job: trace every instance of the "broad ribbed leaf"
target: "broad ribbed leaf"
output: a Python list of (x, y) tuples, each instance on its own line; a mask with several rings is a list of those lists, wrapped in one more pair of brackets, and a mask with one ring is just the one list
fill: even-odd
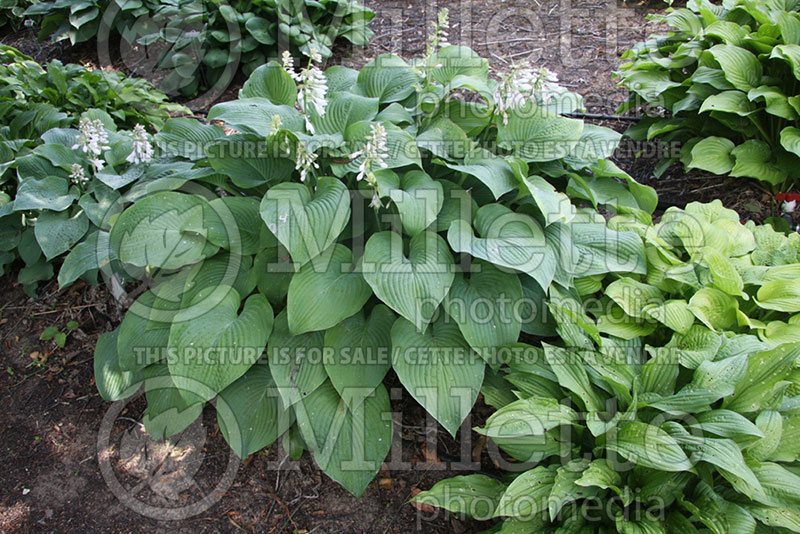
[(471, 349), (455, 325), (446, 320), (443, 315), (422, 335), (411, 322), (400, 317), (394, 324), (391, 332), (393, 351), (393, 367), (403, 385), (412, 395), (451, 435), (455, 434), (477, 398), (483, 380), (485, 364)]
[(208, 113), (207, 118), (208, 122), (216, 120), (222, 121), (228, 126), (240, 132), (254, 134), (260, 137), (267, 137), (271, 135), (272, 116), (278, 116), (281, 120), (282, 128), (298, 132), (304, 131), (304, 122), (300, 114), (292, 107), (285, 105), (277, 105), (266, 98), (258, 97), (242, 98), (215, 105)]
[(376, 57), (360, 70), (357, 81), (357, 88), (365, 96), (379, 99), (381, 103), (397, 102), (403, 100), (414, 92), (414, 85), (416, 81), (416, 77), (411, 67), (399, 57), (393, 54), (384, 54)]
[(71, 217), (67, 211), (60, 212), (44, 211), (38, 218), (35, 224), (34, 229), (36, 239), (48, 260), (52, 259), (73, 248), (87, 232), (89, 227), (89, 220), (83, 211), (79, 211)]
[(731, 153), (735, 146), (733, 142), (726, 138), (711, 136), (703, 139), (692, 147), (691, 152), (691, 158), (686, 168), (697, 168), (719, 175), (729, 173), (733, 168), (734, 164), (734, 160)]
[(719, 44), (710, 48), (708, 51), (720, 65), (726, 79), (735, 87), (741, 91), (748, 91), (753, 88), (757, 87), (761, 84), (762, 68), (761, 64), (753, 53), (743, 48), (732, 45), (724, 44)]
[(435, 233), (425, 232), (416, 235), (410, 240), (408, 257), (404, 256), (402, 235), (392, 232), (379, 232), (371, 236), (365, 247), (362, 264), (363, 276), (377, 297), (391, 308), (414, 324), (419, 330), (424, 331), (432, 319), (434, 312), (449, 290), (454, 278), (454, 268), (453, 259), (445, 241)]
[(289, 285), (287, 301), (288, 324), (291, 334), (296, 335), (308, 332), (325, 330), (336, 325), (345, 319), (359, 312), (373, 293), (359, 272), (353, 272), (352, 253), (346, 246), (337, 243), (310, 262), (305, 265), (293, 276)]
[[(270, 100), (273, 104), (294, 107), (297, 94), (297, 87), (289, 74), (276, 61), (272, 61), (259, 67), (252, 72), (239, 93), (240, 98), (262, 97)], [(248, 21), (247, 25), (249, 30), (252, 21)]]
[(331, 352), (324, 360), (325, 369), (334, 387), (349, 407), (353, 407), (369, 395), (382, 381), (391, 366), (391, 328), (397, 316), (386, 306), (379, 304), (373, 308), (367, 320), (364, 313), (360, 312), (343, 321), (327, 331), (324, 340), (326, 350)]
[(463, 514), (477, 520), (487, 520), (491, 518), (500, 499), (506, 488), (505, 484), (488, 476), (479, 474), (452, 477), (438, 482), (429, 490), (418, 493), (410, 502), (437, 507), (456, 513)]
[(378, 183), (378, 190), (381, 197), (389, 197), (397, 208), (405, 235), (414, 236), (424, 231), (435, 222), (444, 202), (444, 193), (442, 185), (424, 172), (419, 170), (413, 170), (405, 173), (400, 177), (390, 171), (383, 171), (377, 175)]
[(508, 122), (499, 117), (497, 121), (498, 134), (497, 139), (499, 146), (512, 151), (514, 155), (530, 162), (540, 162), (557, 160), (569, 155), (573, 148), (577, 143), (583, 130), (583, 121), (576, 119), (572, 119), (541, 109), (536, 109), (534, 104), (528, 104), (520, 108), (508, 112)]
[(101, 334), (98, 339), (94, 353), (94, 373), (97, 389), (105, 401), (114, 402), (131, 396), (141, 384), (144, 375), (137, 371), (125, 371), (121, 370), (118, 363), (117, 344), (118, 330)]
[(758, 290), (757, 297), (757, 302), (760, 307), (766, 309), (792, 313), (800, 311), (800, 279), (796, 279), (790, 280), (773, 280), (766, 283)]
[(547, 500), (552, 490), (556, 475), (556, 468), (539, 466), (526, 472), (519, 476), (510, 484), (501, 498), (494, 513), (494, 517), (507, 516), (529, 518), (547, 509)]
[(350, 198), (346, 188), (337, 178), (325, 177), (318, 179), (313, 198), (308, 186), (296, 183), (282, 183), (270, 188), (261, 203), (260, 212), (269, 229), (288, 250), (295, 264), (298, 269), (320, 254), (334, 243), (348, 222), (350, 215)]
[(618, 453), (624, 458), (641, 466), (662, 471), (674, 472), (692, 469), (692, 463), (675, 440), (661, 428), (637, 421), (632, 421), (623, 424), (616, 434), (608, 437), (606, 448)]
[(274, 329), (269, 341), (268, 354), (270, 370), (278, 388), (284, 406), (291, 406), (300, 401), (320, 386), (327, 378), (323, 362), (324, 332), (311, 332), (292, 337), (288, 327), (287, 313), (283, 311), (275, 317)]

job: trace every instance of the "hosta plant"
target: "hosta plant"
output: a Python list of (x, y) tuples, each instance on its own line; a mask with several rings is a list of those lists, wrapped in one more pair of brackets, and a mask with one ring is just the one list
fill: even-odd
[(113, 401), (133, 394), (143, 383), (148, 405), (143, 424), (151, 435), (168, 436), (182, 430), (198, 416), (204, 403), (215, 399), (221, 430), (239, 457), (245, 457), (283, 436), (287, 451), (311, 450), (320, 468), (355, 494), (361, 494), (380, 466), (393, 440), (389, 398), (382, 381), (391, 368), (410, 394), (452, 434), (456, 433), (482, 387), (486, 368), (498, 367), (497, 347), (516, 342), (521, 332), (538, 332), (543, 325), (513, 307), (540, 300), (553, 283), (570, 288), (579, 280), (612, 272), (645, 272), (645, 250), (635, 232), (609, 230), (595, 206), (648, 222), (657, 202), (652, 189), (641, 186), (605, 159), (618, 143), (618, 133), (562, 116), (580, 107), (580, 98), (557, 85), (548, 72), (520, 65), (498, 82), (489, 79), (487, 62), (468, 48), (443, 45), (444, 23), (426, 57), (410, 64), (395, 55), (380, 55), (360, 71), (335, 66), (322, 73), (313, 58), (303, 65), (270, 63), (255, 70), (237, 100), (216, 105), (209, 113), (210, 126), (184, 119), (170, 121), (156, 139), (163, 155), (194, 160), (197, 169), (211, 169), (227, 177), (212, 188), (201, 188), (189, 178), (162, 184), (163, 191), (143, 196), (115, 218), (109, 236), (110, 257), (150, 284), (133, 303), (118, 330), (103, 336), (95, 354), (96, 383), (104, 397)]
[(800, 166), (800, 94), (797, 89), (800, 78), (800, 16), (794, 1), (739, 0), (717, 4), (704, 0), (690, 0), (685, 8), (669, 9), (669, 14), (654, 17), (672, 28), (667, 34), (651, 36), (625, 53), (618, 75), (622, 85), (630, 90), (630, 98), (619, 110), (624, 111), (644, 105), (650, 112), (626, 133), (635, 139), (655, 139), (681, 147), (679, 156), (671, 149), (655, 169), (658, 175), (679, 158), (686, 168), (697, 168), (716, 174), (759, 179), (775, 190), (786, 190), (797, 184)]
[(7, 26), (16, 31), (22, 27), (24, 20), (23, 14), (31, 3), (31, 0), (0, 0), (0, 28), (4, 28)]
[(800, 532), (800, 293), (800, 239), (773, 231), (770, 226), (740, 225), (736, 214), (715, 202), (667, 210), (658, 226), (612, 218), (611, 227), (632, 229), (641, 235), (647, 256), (647, 275), (608, 274), (579, 285), (576, 292), (550, 291), (548, 305), (553, 329), (562, 339), (543, 339), (535, 346), (516, 344), (514, 355), (483, 394), (497, 409), (477, 431), (490, 438), (517, 463), (508, 464), (509, 475), (500, 481), (480, 474), (451, 478), (418, 495), (415, 500), (484, 520), (501, 518), (496, 532), (713, 533)]
[[(155, 58), (154, 67), (166, 72), (160, 88), (172, 94), (179, 92), (187, 96), (214, 87), (226, 87), (239, 69), (247, 76), (257, 67), (277, 56), (279, 48), (310, 55), (312, 47), (324, 57), (329, 57), (334, 43), (340, 38), (356, 45), (365, 45), (373, 34), (368, 25), (375, 14), (354, 0), (238, 0), (227, 2), (212, 0), (181, 0), (166, 2), (147, 0), (131, 2), (104, 0), (74, 2), (56, 1), (36, 2), (25, 14), (41, 19), (40, 40), (49, 37), (54, 40), (69, 39), (73, 44), (108, 35), (121, 37), (123, 53)], [(137, 65), (145, 58), (137, 56)]]

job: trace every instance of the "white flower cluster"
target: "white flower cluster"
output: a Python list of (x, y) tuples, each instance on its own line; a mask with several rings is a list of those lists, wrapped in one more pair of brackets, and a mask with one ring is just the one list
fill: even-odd
[(270, 131), (270, 136), (276, 135), (280, 130), (282, 126), (282, 120), (280, 116), (276, 114), (271, 116)]
[(300, 141), (298, 141), (296, 151), (296, 165), (295, 169), (300, 171), (300, 178), (301, 182), (304, 182), (309, 171), (313, 168), (318, 169), (319, 165), (316, 161), (318, 154), (311, 152), (309, 152), (304, 144)]
[(86, 176), (83, 167), (79, 164), (76, 163), (71, 165), (71, 173), (69, 177), (72, 183), (76, 185), (84, 185), (89, 181), (89, 177)]
[(370, 185), (376, 185), (376, 180), (374, 174), (375, 167), (386, 168), (387, 166), (386, 160), (389, 156), (387, 142), (387, 133), (385, 128), (382, 123), (377, 123), (371, 126), (371, 133), (367, 136), (365, 145), (363, 149), (350, 155), (352, 159), (361, 158), (361, 160), (356, 180), (360, 181), (365, 178)]
[(74, 149), (79, 148), (85, 153), (90, 155), (90, 161), (94, 166), (97, 172), (105, 166), (103, 160), (99, 158), (104, 150), (109, 150), (108, 139), (108, 135), (100, 119), (91, 120), (85, 117), (80, 119), (79, 124), (79, 131), (78, 142), (72, 148)]
[(444, 8), (437, 14), (437, 19), (433, 24), (432, 32), (429, 34), (427, 44), (427, 55), (430, 55), (440, 48), (449, 46), (448, 37), (449, 39), (449, 9)]
[(146, 163), (152, 161), (153, 149), (148, 139), (148, 135), (144, 127), (140, 124), (136, 124), (136, 125), (131, 133), (132, 141), (132, 151), (125, 160), (135, 165), (141, 163)]
[(308, 66), (298, 73), (293, 70), (293, 61), (287, 50), (283, 54), (283, 67), (299, 85), (297, 100), (299, 106), (305, 117), (306, 126), (310, 133), (314, 134), (314, 129), (308, 117), (308, 113), (311, 108), (321, 117), (325, 114), (327, 103), (327, 79), (322, 71), (314, 63), (322, 62), (322, 57), (316, 48), (311, 46), (310, 50)]
[(558, 85), (558, 75), (544, 67), (534, 68), (524, 64), (515, 66), (502, 78), (495, 91), (494, 97), (496, 114), (502, 115), (504, 124), (508, 123), (508, 111), (522, 107), (527, 101), (538, 97), (539, 101), (546, 101), (550, 95), (562, 92), (563, 88)]

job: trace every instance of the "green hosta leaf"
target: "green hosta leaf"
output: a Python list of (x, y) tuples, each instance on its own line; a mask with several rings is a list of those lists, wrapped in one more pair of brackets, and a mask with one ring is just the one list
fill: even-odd
[(588, 223), (567, 225), (556, 223), (548, 227), (548, 239), (551, 235), (551, 228), (557, 227), (571, 237), (571, 247), (566, 249), (560, 248), (559, 252), (572, 264), (570, 274), (581, 277), (603, 274), (610, 272), (617, 272), (639, 274), (645, 274), (647, 263), (643, 244), (641, 238), (633, 232), (624, 231), (620, 232), (612, 230), (603, 224)]
[(800, 476), (775, 463), (763, 463), (752, 467), (752, 469), (762, 486), (766, 495), (765, 504), (777, 507), (785, 507), (795, 509), (800, 505)]
[(288, 321), (290, 332), (294, 335), (331, 328), (361, 310), (373, 292), (359, 273), (353, 271), (351, 251), (345, 245), (335, 244), (314, 260), (306, 264), (293, 276), (289, 286), (287, 302)]
[(777, 448), (781, 441), (783, 430), (783, 419), (780, 413), (775, 411), (765, 410), (758, 414), (755, 422), (758, 428), (765, 436), (747, 449), (748, 454), (757, 461), (764, 461), (770, 459), (772, 454)]
[(390, 171), (384, 171), (377, 174), (379, 194), (383, 197), (389, 197), (394, 203), (399, 213), (404, 232), (410, 236), (414, 236), (424, 231), (435, 222), (443, 204), (444, 198), (444, 192), (441, 184), (431, 179), (429, 175), (419, 169), (406, 172), (399, 180), (397, 175)]
[[(265, 347), (272, 331), (273, 311), (267, 299), (260, 295), (253, 295), (246, 300), (242, 312), (238, 313), (241, 302), (238, 292), (231, 288), (223, 298), (209, 307), (205, 314), (197, 317), (197, 310), (191, 310), (187, 318), (185, 312), (176, 314), (170, 331), (169, 348), (175, 351), (176, 357), (169, 360), (169, 372), (184, 398), (188, 391), (208, 401), (244, 374), (259, 358)], [(205, 294), (201, 292), (192, 302), (204, 302)]]
[(576, 211), (568, 196), (558, 191), (548, 182), (539, 176), (522, 177), (523, 184), (529, 193), (544, 217), (546, 225), (556, 222), (569, 223), (575, 216)]
[(176, 192), (162, 192), (148, 196), (124, 211), (112, 228), (110, 235), (110, 247), (120, 261), (140, 267), (150, 266), (166, 269), (175, 269), (199, 261), (215, 253), (218, 249), (210, 243), (208, 237), (211, 232), (222, 227), (221, 221), (208, 202), (200, 197)]
[(96, 385), (101, 397), (111, 403), (131, 396), (141, 384), (143, 377), (141, 373), (136, 371), (124, 371), (119, 368), (117, 350), (117, 343), (118, 329), (114, 331), (102, 334), (98, 339), (94, 354), (94, 373)]
[(642, 422), (632, 421), (623, 424), (616, 435), (608, 437), (606, 448), (618, 453), (624, 458), (641, 466), (662, 471), (674, 472), (691, 470), (692, 465), (689, 459), (673, 437), (660, 428)]
[(361, 69), (358, 75), (357, 86), (361, 94), (373, 98), (378, 98), (381, 103), (398, 102), (403, 100), (414, 92), (414, 85), (417, 80), (412, 68), (403, 60), (394, 54), (384, 54), (376, 57)]
[[(274, 61), (255, 69), (239, 91), (239, 98), (248, 98), (259, 97), (267, 99), (276, 105), (283, 105), (294, 107), (297, 94), (297, 88), (289, 73), (284, 70), (281, 65)], [(258, 19), (250, 19), (246, 25), (250, 29), (251, 21)]]
[(352, 409), (347, 407), (331, 384), (327, 381), (295, 407), (296, 416), (303, 439), (313, 453), (315, 461), (322, 470), (356, 496), (360, 497), (368, 484), (378, 471), (391, 446), (393, 430), (389, 397), (384, 386), (379, 385), (374, 394)]
[(293, 419), (290, 412), (284, 410), (267, 364), (257, 364), (250, 368), (244, 375), (220, 392), (216, 405), (218, 423), (223, 436), (239, 458), (243, 459), (271, 444), (292, 425)]
[(542, 436), (548, 431), (559, 426), (575, 424), (578, 420), (578, 415), (573, 409), (561, 404), (554, 398), (534, 397), (518, 400), (503, 407), (489, 417), (484, 428), (475, 431), (492, 438), (511, 438), (525, 436)]
[(747, 94), (749, 100), (754, 101), (760, 98), (764, 99), (766, 106), (765, 111), (770, 114), (781, 117), (790, 121), (798, 119), (798, 112), (790, 105), (789, 100), (779, 87), (775, 87), (763, 85), (759, 87), (751, 90)]
[(360, 121), (372, 121), (378, 113), (378, 99), (343, 92), (330, 95), (324, 115), (320, 117), (316, 113), (312, 113), (312, 123), (315, 128), (315, 133), (328, 134), (343, 134), (349, 126)]
[(758, 87), (761, 83), (762, 67), (756, 56), (748, 50), (733, 45), (723, 44), (719, 44), (710, 48), (708, 51), (720, 65), (726, 79), (735, 87), (741, 91), (748, 91), (753, 88)]
[(297, 268), (301, 267), (320, 254), (334, 243), (345, 227), (350, 217), (350, 198), (346, 188), (337, 178), (325, 177), (318, 180), (314, 197), (306, 185), (295, 183), (282, 183), (270, 188), (260, 204), (261, 216), (269, 229), (288, 250)]
[(738, 305), (734, 298), (717, 289), (711, 288), (703, 288), (694, 294), (689, 301), (689, 308), (696, 317), (707, 326), (713, 330), (718, 331), (727, 329), (736, 324)]
[(784, 44), (773, 47), (770, 58), (780, 58), (786, 60), (792, 67), (795, 79), (800, 80), (800, 46), (796, 44)]
[(287, 313), (284, 311), (276, 316), (268, 350), (270, 370), (277, 386), (284, 406), (291, 406), (299, 402), (321, 385), (327, 378), (323, 362), (324, 332), (311, 332), (292, 337), (288, 327)]
[(402, 235), (392, 232), (379, 232), (371, 236), (366, 245), (362, 261), (363, 276), (377, 297), (402, 316), (409, 320), (420, 330), (424, 331), (431, 320), (436, 309), (445, 297), (454, 279), (454, 268), (453, 259), (446, 242), (439, 236), (431, 232), (424, 232), (410, 238), (408, 258), (404, 255)]
[[(146, 369), (145, 392), (147, 403), (147, 407), (142, 419), (146, 432), (155, 439), (165, 439), (184, 430), (201, 416), (204, 404), (194, 397), (191, 401), (187, 401), (181, 390), (176, 387), (168, 372), (166, 363), (151, 366)], [(186, 397), (190, 397), (192, 392), (186, 392)]]
[(666, 301), (661, 304), (650, 304), (641, 309), (646, 316), (656, 320), (673, 330), (682, 333), (686, 332), (692, 325), (695, 319), (694, 315), (689, 308), (686, 300), (675, 299)]
[(729, 396), (733, 394), (736, 387), (745, 375), (747, 370), (748, 362), (746, 355), (741, 355), (715, 361), (703, 361), (695, 371), (692, 383), (693, 386), (717, 392), (721, 396)]
[(461, 271), (457, 273), (443, 307), (460, 328), (462, 334), (472, 348), (485, 357), (492, 353), (490, 349), (517, 342), (521, 329), (521, 320), (514, 308), (522, 298), (522, 288), (517, 275), (500, 271), (490, 263), (476, 262), (472, 267), (473, 272), (467, 279)]
[(367, 320), (363, 311), (343, 321), (326, 332), (324, 340), (326, 351), (331, 350), (330, 356), (325, 357), (325, 369), (334, 387), (348, 406), (352, 407), (361, 402), (380, 384), (391, 366), (391, 329), (396, 317), (388, 307), (380, 304), (373, 308)]
[(447, 46), (437, 51), (430, 59), (430, 63), (434, 66), (431, 71), (431, 77), (444, 87), (459, 76), (463, 77), (467, 76), (485, 80), (488, 75), (488, 61), (481, 57), (470, 48), (463, 46)]
[(451, 160), (460, 159), (465, 156), (465, 152), (469, 144), (467, 136), (465, 132), (451, 120), (445, 117), (438, 117), (420, 133), (416, 136), (416, 143), (419, 148), (423, 148), (430, 152), (437, 157)]
[(761, 140), (751, 139), (734, 148), (731, 153), (735, 160), (735, 164), (729, 175), (736, 177), (749, 177), (764, 181), (774, 185), (779, 185), (786, 179), (787, 175), (786, 171), (772, 161), (773, 155), (769, 145)]
[[(127, 370), (137, 370), (142, 369), (163, 359), (168, 345), (171, 322), (164, 321), (168, 315), (173, 315), (179, 311), (179, 302), (170, 299), (157, 297), (156, 290), (147, 290), (139, 296), (125, 315), (120, 325), (117, 346), (120, 368)], [(168, 308), (172, 313), (168, 313)]]
[(691, 150), (691, 159), (686, 168), (698, 168), (719, 175), (729, 173), (733, 168), (734, 164), (734, 160), (731, 153), (735, 146), (733, 142), (726, 138), (711, 136), (703, 139), (694, 146)]
[(746, 505), (746, 509), (750, 513), (763, 524), (787, 529), (793, 532), (800, 532), (800, 513), (797, 509), (772, 507), (756, 505)]
[(222, 121), (228, 126), (243, 133), (255, 134), (262, 138), (271, 136), (272, 116), (278, 116), (281, 120), (282, 128), (297, 132), (304, 132), (304, 122), (299, 113), (292, 107), (285, 105), (277, 105), (268, 99), (261, 97), (254, 97), (250, 98), (242, 98), (215, 105), (208, 113), (207, 118), (209, 122), (216, 120)]
[(725, 409), (746, 413), (769, 408), (774, 401), (773, 395), (786, 385), (783, 381), (790, 371), (800, 355), (800, 344), (794, 343), (781, 345), (769, 351), (765, 351), (750, 355), (747, 372), (744, 378), (739, 383), (733, 396), (727, 399), (724, 404)]
[(506, 488), (505, 484), (488, 476), (477, 474), (452, 477), (436, 483), (430, 490), (418, 493), (410, 502), (425, 504), (440, 508), (456, 513), (462, 514), (477, 520), (490, 520), (499, 501)]
[(755, 107), (748, 98), (747, 94), (740, 91), (726, 91), (711, 96), (704, 101), (699, 110), (700, 113), (708, 111), (718, 111), (737, 114), (741, 116), (746, 116), (755, 111)]
[(519, 476), (510, 484), (501, 498), (494, 513), (494, 517), (505, 516), (529, 518), (547, 509), (547, 502), (556, 478), (556, 469), (540, 466), (526, 472)]
[(499, 266), (517, 270), (527, 274), (537, 281), (541, 287), (548, 288), (555, 274), (556, 264), (554, 253), (546, 244), (545, 236), (537, 222), (529, 216), (515, 213), (503, 205), (497, 204), (488, 204), (478, 210), (474, 222), (475, 228), (481, 237), (476, 237), (467, 222), (462, 220), (453, 221), (448, 231), (448, 241), (455, 252), (467, 252), (474, 257), (487, 261)]
[(499, 146), (512, 151), (514, 155), (530, 162), (540, 162), (557, 160), (568, 155), (579, 140), (583, 129), (583, 121), (569, 118), (541, 109), (536, 109), (534, 104), (529, 104), (520, 109), (509, 111), (507, 124), (502, 118), (498, 118), (498, 130), (497, 141)]
[(237, 255), (244, 256), (256, 254), (261, 248), (262, 235), (268, 231), (259, 215), (259, 200), (249, 197), (223, 197), (213, 199), (209, 204), (222, 222), (221, 232), (216, 232), (209, 236), (214, 244)]
[(646, 317), (643, 310), (646, 306), (659, 305), (664, 301), (664, 297), (661, 291), (656, 287), (638, 282), (631, 278), (620, 278), (607, 286), (604, 293), (621, 307), (628, 316), (642, 318)]
[(18, 187), (13, 206), (14, 211), (33, 210), (41, 210), (62, 211), (68, 208), (79, 196), (75, 189), (70, 190), (67, 180), (53, 176), (49, 176), (39, 179), (31, 177), (23, 179)]
[(622, 478), (618, 472), (614, 470), (606, 459), (594, 459), (591, 463), (581, 474), (580, 478), (574, 484), (585, 487), (590, 487), (594, 486), (603, 489), (611, 489), (620, 494), (620, 488), (622, 485)]
[(400, 318), (392, 326), (393, 366), (400, 380), (413, 397), (453, 435), (469, 412), (480, 390), (484, 374), (484, 363), (471, 349), (456, 326), (441, 316), (426, 333), (420, 334), (412, 322)]
[(748, 419), (739, 413), (730, 410), (718, 409), (698, 414), (695, 421), (689, 423), (689, 426), (704, 432), (708, 432), (724, 438), (730, 438), (738, 442), (751, 442), (764, 436), (760, 429)]
[(775, 280), (767, 282), (758, 290), (757, 297), (757, 303), (761, 308), (793, 313), (800, 311), (800, 279), (796, 279), (790, 280)]
[(89, 226), (89, 221), (83, 211), (79, 211), (71, 217), (68, 212), (57, 212), (45, 211), (38, 218), (34, 227), (36, 238), (48, 261), (71, 249), (87, 233)]
[(793, 154), (800, 156), (800, 129), (793, 127), (785, 127), (780, 134), (780, 142), (782, 147)]
[(551, 521), (555, 521), (562, 508), (567, 504), (580, 499), (592, 498), (598, 492), (596, 487), (587, 489), (576, 484), (590, 464), (589, 460), (583, 459), (576, 459), (569, 462), (557, 469), (556, 475), (551, 492), (548, 498), (548, 508)]
[(605, 408), (604, 403), (598, 392), (592, 385), (579, 352), (558, 347), (543, 343), (544, 353), (547, 362), (557, 377), (560, 385), (564, 388), (576, 394), (583, 402), (587, 410), (596, 412), (601, 411)]
[(194, 161), (202, 159), (206, 156), (205, 148), (213, 141), (224, 136), (224, 130), (218, 125), (206, 125), (198, 120), (187, 118), (175, 118), (167, 121), (161, 131), (155, 135), (155, 142), (163, 152), (165, 156), (179, 156)]
[[(391, 123), (382, 123), (386, 130), (386, 153), (388, 157), (384, 159), (382, 168), (393, 169), (411, 166), (422, 168), (421, 155), (412, 135), (408, 132)], [(371, 128), (376, 123), (368, 121), (361, 121), (348, 126), (344, 133), (344, 137), (348, 148), (352, 148), (356, 153), (362, 150), (367, 141), (367, 137), (371, 134)], [(332, 163), (333, 172), (338, 176), (342, 177), (349, 173), (358, 173), (363, 157), (350, 158), (347, 163)], [(348, 154), (344, 157), (348, 157), (352, 154)]]
[(208, 161), (214, 170), (229, 177), (233, 184), (244, 189), (256, 188), (268, 184), (275, 184), (289, 179), (294, 171), (294, 162), (286, 157), (277, 157), (276, 145), (272, 143), (256, 143), (244, 135), (232, 135), (217, 140), (206, 145), (206, 152), (209, 156)]
[(463, 164), (457, 164), (442, 162), (450, 169), (467, 174), (476, 178), (488, 187), (495, 199), (499, 199), (503, 195), (514, 189), (517, 185), (512, 169), (506, 160), (493, 154), (487, 150), (480, 148), (471, 151), (465, 155)]
[(58, 275), (59, 288), (62, 289), (70, 285), (81, 276), (106, 266), (109, 262), (108, 232), (96, 231), (89, 234), (85, 240), (73, 247), (69, 254), (65, 257)]
[(654, 350), (659, 354), (664, 353), (673, 354), (681, 365), (690, 369), (696, 369), (705, 361), (713, 360), (717, 354), (722, 344), (721, 336), (700, 325), (693, 325), (687, 332), (674, 334), (669, 343), (665, 347)]

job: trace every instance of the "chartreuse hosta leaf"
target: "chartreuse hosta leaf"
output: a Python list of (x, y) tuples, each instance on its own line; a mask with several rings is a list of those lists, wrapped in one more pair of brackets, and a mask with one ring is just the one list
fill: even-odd
[(291, 334), (296, 335), (308, 332), (325, 330), (332, 327), (361, 310), (373, 292), (359, 272), (353, 272), (353, 260), (351, 251), (345, 245), (335, 244), (320, 255), (302, 267), (292, 278), (288, 288), (287, 307), (288, 324)]
[(403, 236), (394, 232), (380, 232), (372, 235), (367, 242), (362, 260), (363, 276), (377, 297), (402, 316), (409, 320), (418, 329), (424, 331), (431, 320), (436, 309), (445, 297), (453, 283), (455, 266), (447, 244), (439, 235), (425, 231), (411, 238), (408, 247), (408, 257), (404, 252)]
[[(504, 345), (515, 343), (519, 337), (521, 329), (521, 319), (515, 307), (522, 298), (522, 288), (517, 274), (501, 271), (489, 263), (480, 261), (472, 264), (470, 273), (457, 272), (449, 293), (444, 302), (444, 308), (450, 317), (455, 321), (469, 345), (484, 357), (491, 360), (489, 350)], [(497, 368), (501, 362), (495, 360), (488, 363)]]
[(196, 262), (214, 254), (219, 248), (211, 243), (213, 234), (224, 228), (221, 220), (208, 201), (198, 196), (174, 192), (161, 192), (146, 197), (123, 212), (112, 228), (110, 235), (110, 248), (121, 262), (141, 267), (152, 267), (164, 269), (176, 269)]
[(759, 289), (756, 296), (758, 305), (762, 308), (766, 309), (792, 313), (800, 311), (800, 279), (796, 278), (792, 280), (773, 280), (766, 283)]
[(274, 327), (269, 343), (268, 354), (270, 370), (276, 384), (283, 403), (287, 407), (296, 404), (311, 393), (325, 381), (327, 377), (323, 361), (324, 332), (309, 332), (295, 336), (289, 332), (286, 310), (275, 316)]
[[(241, 297), (232, 287), (220, 301), (209, 300), (208, 310), (202, 315), (193, 309), (175, 315), (171, 326), (168, 346), (175, 354), (169, 358), (169, 370), (176, 385), (184, 397), (196, 395), (208, 400), (228, 386), (245, 373), (260, 357), (272, 332), (273, 320), (273, 311), (266, 298), (257, 294), (247, 298), (240, 313)], [(193, 299), (193, 302), (207, 302), (204, 290)]]
[(297, 268), (301, 267), (320, 254), (333, 244), (346, 225), (350, 215), (350, 199), (347, 189), (337, 178), (323, 177), (318, 180), (314, 196), (306, 185), (295, 183), (281, 183), (269, 189), (263, 199), (260, 206), (261, 216), (268, 228), (288, 250)]
[(292, 412), (285, 410), (267, 364), (263, 362), (253, 366), (242, 376), (219, 393), (216, 407), (218, 424), (224, 437), (239, 458), (243, 459), (271, 444), (293, 424)]
[(771, 350), (760, 352), (750, 355), (746, 375), (737, 385), (734, 395), (726, 399), (724, 403), (724, 408), (744, 413), (752, 412), (771, 407), (775, 393), (783, 390), (787, 385), (785, 380), (800, 355), (800, 344), (793, 343), (781, 345)]
[(397, 316), (385, 305), (379, 304), (372, 309), (368, 315), (361, 311), (326, 331), (324, 341), (326, 350), (331, 351), (324, 361), (325, 369), (334, 387), (348, 406), (353, 407), (369, 395), (382, 381), (391, 366), (392, 349), (391, 328)]
[(397, 319), (392, 328), (393, 367), (400, 380), (411, 395), (435, 417), (444, 428), (454, 435), (469, 412), (479, 392), (483, 380), (485, 364), (472, 350), (459, 331), (458, 327), (446, 319), (443, 313), (425, 333), (420, 333), (414, 324), (402, 318)]
[(732, 170), (734, 163), (734, 159), (731, 153), (735, 146), (733, 142), (725, 138), (712, 136), (701, 140), (691, 149), (691, 159), (687, 167), (690, 168), (696, 168), (716, 174), (725, 174)]
[(545, 236), (539, 224), (531, 217), (513, 212), (505, 206), (498, 204), (489, 204), (480, 208), (475, 216), (474, 227), (480, 237), (476, 236), (468, 222), (460, 218), (452, 222), (447, 235), (451, 247), (457, 252), (464, 252), (498, 266), (516, 270), (525, 273), (537, 281), (541, 287), (548, 288), (553, 279), (556, 268), (556, 259), (554, 253), (546, 244)]
[(326, 381), (295, 406), (297, 421), (304, 441), (314, 455), (315, 462), (329, 476), (341, 484), (358, 498), (378, 471), (391, 446), (393, 430), (389, 396), (384, 386), (380, 385), (358, 405), (350, 407), (343, 401), (329, 381)]
[(476, 474), (453, 477), (440, 481), (429, 490), (418, 493), (411, 501), (418, 503), (430, 505), (456, 513), (463, 513), (476, 520), (487, 520), (492, 518), (496, 507), (506, 489), (506, 485), (499, 481), (485, 475)]

